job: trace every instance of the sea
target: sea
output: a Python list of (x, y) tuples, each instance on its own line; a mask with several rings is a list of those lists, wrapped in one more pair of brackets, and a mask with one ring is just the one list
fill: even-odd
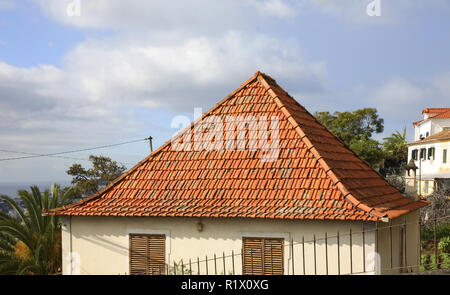
[(14, 182), (4, 183), (0, 182), (0, 195), (6, 195), (13, 198), (17, 198), (17, 191), (22, 189), (30, 191), (30, 187), (34, 185), (36, 185), (41, 191), (42, 192), (50, 188), (53, 183), (57, 183), (58, 184), (63, 188), (70, 185), (70, 181), (64, 180), (62, 181), (54, 182), (46, 181), (42, 181), (38, 182), (34, 181), (26, 182)]

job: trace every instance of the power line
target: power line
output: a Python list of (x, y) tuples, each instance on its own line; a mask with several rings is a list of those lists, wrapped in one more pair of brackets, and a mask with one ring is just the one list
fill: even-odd
[(54, 157), (71, 159), (82, 160), (87, 160), (85, 159), (76, 158), (70, 157), (63, 157), (58, 155), (60, 155), (80, 152), (106, 148), (118, 146), (128, 144), (144, 141), (148, 140), (146, 137), (145, 139), (141, 139), (130, 141), (113, 144), (106, 145), (89, 148), (80, 149), (68, 151), (51, 153), (44, 154), (34, 153), (30, 153), (17, 151), (13, 151), (4, 149), (0, 149), (0, 151), (14, 153), (27, 154), (28, 156), (17, 157), (5, 158), (0, 159), (0, 161), (7, 161), (25, 159), (43, 157)]
[[(0, 152), (13, 153), (18, 154), (22, 154), (40, 156), (44, 156), (48, 157), (55, 158), (65, 159), (82, 161), (91, 162), (91, 159), (73, 157), (63, 156), (54, 156), (42, 154), (26, 152), (16, 151), (7, 150), (3, 149), (0, 149)], [(135, 165), (136, 163), (137, 162), (132, 163), (128, 162), (116, 161), (123, 165)]]
[[(3, 149), (0, 149), (0, 152), (13, 153), (17, 154), (21, 154), (37, 156), (46, 156), (45, 154), (41, 154), (29, 152), (15, 151)], [(74, 160), (78, 160), (89, 161), (89, 159), (80, 158), (64, 156), (51, 156), (49, 155), (48, 157), (56, 158), (69, 159)]]

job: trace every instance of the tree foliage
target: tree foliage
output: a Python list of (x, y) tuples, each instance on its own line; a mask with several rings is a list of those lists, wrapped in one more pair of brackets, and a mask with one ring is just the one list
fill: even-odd
[(91, 195), (99, 191), (101, 187), (107, 185), (126, 171), (126, 167), (117, 163), (116, 161), (112, 161), (109, 157), (91, 155), (89, 159), (92, 163), (92, 168), (87, 169), (76, 163), (71, 166), (66, 173), (72, 176), (72, 183), (78, 197), (83, 197)]
[(373, 108), (364, 108), (349, 112), (334, 112), (332, 115), (329, 111), (323, 112), (317, 112), (313, 115), (334, 134), (338, 137), (352, 150), (373, 167), (376, 167), (383, 160), (383, 151), (378, 141), (371, 138), (374, 133), (381, 133), (384, 129), (384, 120), (378, 116), (377, 110)]
[(62, 195), (59, 185), (53, 185), (50, 191), (46, 190), (43, 194), (36, 186), (32, 186), (31, 191), (21, 190), (17, 193), (24, 204), (25, 210), (20, 206), (17, 201), (5, 195), (1, 195), (0, 199), (8, 205), (13, 213), (11, 214), (0, 212), (0, 274), (54, 274), (61, 268), (61, 235), (59, 218), (56, 216), (43, 216), (42, 211), (50, 209), (60, 207), (67, 204), (67, 199), (73, 191), (70, 189)]
[(384, 168), (395, 167), (402, 167), (406, 164), (407, 160), (407, 156), (408, 150), (406, 138), (406, 127), (404, 127), (402, 134), (398, 131), (394, 132), (391, 136), (384, 138), (383, 146), (384, 154)]

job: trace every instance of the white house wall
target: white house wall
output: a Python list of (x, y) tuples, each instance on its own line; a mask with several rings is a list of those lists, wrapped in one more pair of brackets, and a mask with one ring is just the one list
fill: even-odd
[[(413, 271), (414, 272), (418, 271), (418, 268), (420, 256), (420, 247), (419, 242), (420, 238), (419, 233), (419, 209), (406, 215), (398, 218), (392, 221), (392, 231), (389, 227), (389, 224), (382, 222), (378, 222), (378, 253), (380, 254), (381, 262), (381, 273), (386, 274), (394, 274), (398, 273), (402, 266), (402, 259), (400, 255), (402, 246), (400, 242), (402, 234), (404, 239), (405, 237), (404, 231), (406, 223), (406, 262), (409, 267), (407, 268), (409, 272)], [(391, 236), (392, 238), (392, 257), (391, 254)], [(403, 266), (405, 266), (405, 261), (403, 256)], [(392, 258), (392, 266), (391, 263), (391, 256)], [(403, 246), (403, 251), (405, 251)]]
[(445, 127), (450, 127), (450, 118), (446, 118), (434, 119), (433, 118), (420, 124), (416, 126), (415, 125), (414, 141), (416, 141), (420, 140), (420, 136), (421, 134), (424, 138), (429, 131), (429, 135), (432, 135), (442, 131), (444, 126)]
[[(328, 253), (328, 274), (338, 274), (338, 251), (336, 233), (340, 232), (340, 274), (350, 273), (350, 263), (349, 230), (353, 230), (352, 249), (353, 273), (361, 273), (365, 267), (366, 271), (375, 270), (376, 263), (374, 222), (364, 223), (365, 230), (370, 230), (364, 235), (366, 260), (363, 259), (362, 234), (363, 222), (337, 221), (307, 221), (236, 219), (201, 219), (204, 226), (202, 233), (197, 230), (198, 218), (142, 217), (64, 217), (62, 234), (63, 248), (63, 274), (129, 274), (129, 233), (154, 233), (166, 235), (166, 262), (172, 265), (174, 261), (178, 263), (182, 260), (186, 263), (191, 259), (194, 263), (197, 258), (204, 259), (206, 255), (211, 260), (214, 254), (218, 256), (217, 264), (218, 274), (223, 272), (222, 258), (223, 251), (228, 256), (233, 249), (235, 254), (241, 253), (242, 237), (250, 236), (257, 237), (281, 237), (285, 239), (285, 274), (292, 274), (292, 248), (289, 241), (293, 240), (295, 274), (303, 274), (302, 236), (305, 240), (305, 256), (306, 274), (326, 274), (326, 249)], [(236, 256), (235, 261), (236, 274), (240, 274), (242, 269), (241, 256)], [(314, 269), (314, 249), (313, 238), (316, 234), (316, 269)], [(231, 272), (231, 258), (226, 259), (226, 273)], [(212, 260), (209, 265), (209, 275), (214, 271), (214, 265)], [(328, 245), (325, 250), (324, 236), (328, 232)], [(201, 266), (201, 273), (205, 274), (205, 262)], [(193, 270), (198, 270), (194, 265)]]

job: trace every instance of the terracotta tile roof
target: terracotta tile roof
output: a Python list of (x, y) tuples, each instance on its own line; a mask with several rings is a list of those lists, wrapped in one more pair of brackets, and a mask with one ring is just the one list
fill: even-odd
[(434, 118), (450, 118), (450, 108), (448, 109), (447, 110), (447, 111), (440, 112), (437, 114), (431, 117)]
[(418, 145), (420, 144), (434, 142), (444, 140), (450, 140), (450, 129), (445, 129), (442, 131), (432, 135), (425, 138), (424, 139), (409, 143), (408, 145)]
[(357, 156), (323, 126), (302, 106), (265, 74), (259, 72), (172, 139), (178, 140), (187, 134), (192, 135), (198, 121), (214, 115), (224, 118), (229, 115), (245, 117), (252, 116), (277, 116), (279, 120), (279, 155), (277, 160), (270, 162), (261, 161), (262, 150), (198, 151), (176, 151), (171, 147), (171, 139), (100, 192), (77, 203), (50, 211), (46, 214), (89, 216), (169, 216), (294, 219), (379, 220), (383, 217), (393, 218), (425, 206), (427, 202), (407, 199)]
[(423, 109), (422, 114), (427, 113), (441, 113), (450, 111), (450, 108), (425, 108), (427, 109)]
[(419, 124), (425, 121), (426, 120), (421, 119), (423, 120), (416, 121), (412, 123), (414, 126)]
[(430, 113), (435, 114), (435, 115), (428, 117), (430, 118), (420, 120), (412, 123), (415, 126), (429, 120), (429, 119), (436, 118), (440, 119), (441, 118), (450, 118), (450, 108), (425, 108), (427, 109), (423, 109), (422, 114), (426, 113)]

